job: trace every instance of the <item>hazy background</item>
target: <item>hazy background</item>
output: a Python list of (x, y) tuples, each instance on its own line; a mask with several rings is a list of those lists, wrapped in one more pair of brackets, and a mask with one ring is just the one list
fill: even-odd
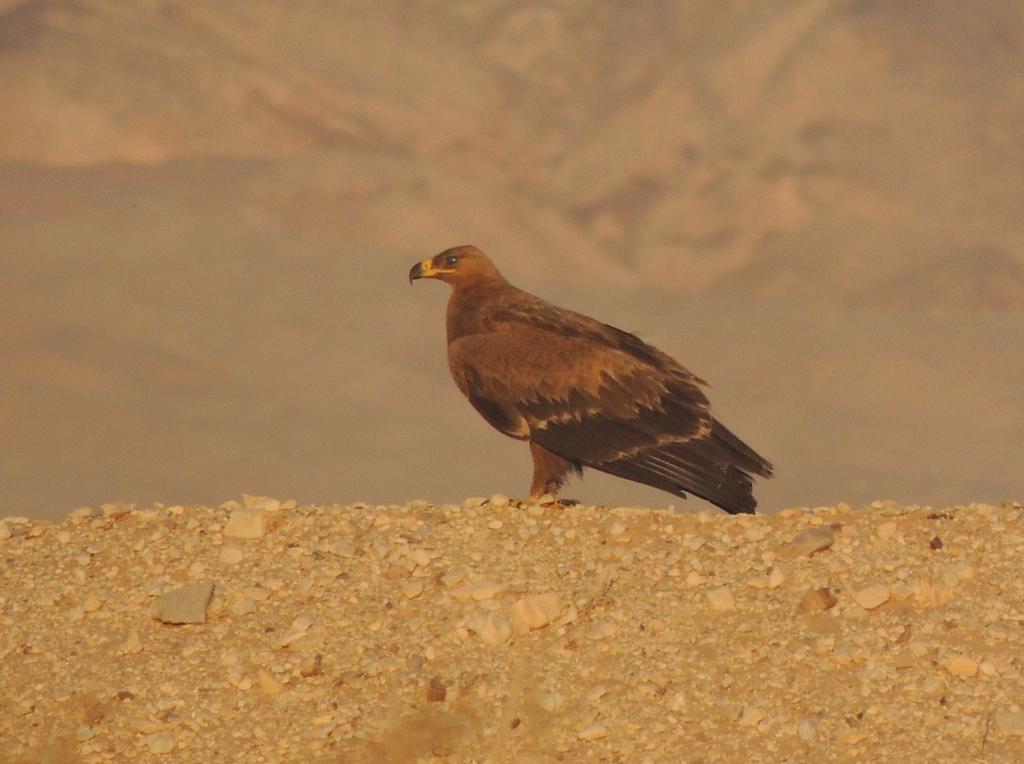
[[(317, 502), (451, 500), (499, 491), (523, 496), (531, 473), (526, 447), (492, 432), (461, 398), (448, 376), (443, 335), (444, 285), (404, 280), (413, 262), (454, 244), (477, 243), (523, 288), (641, 334), (712, 382), (711, 398), (722, 419), (777, 465), (778, 478), (759, 487), (762, 509), (886, 498), (932, 504), (1024, 498), (1024, 1), (734, 0), (417, 2), (0, 0), (0, 514), (60, 515), (77, 505), (110, 501), (218, 502), (244, 491)], [(673, 504), (669, 495), (592, 473), (565, 494), (596, 503)]]

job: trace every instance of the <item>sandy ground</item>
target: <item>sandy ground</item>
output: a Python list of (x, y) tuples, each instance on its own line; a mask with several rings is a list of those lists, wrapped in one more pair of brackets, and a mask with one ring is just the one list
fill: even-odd
[[(1024, 759), (1024, 600), (1019, 571), (1024, 542), (1021, 504), (962, 506), (939, 510), (877, 502), (871, 506), (788, 510), (771, 517), (676, 513), (640, 508), (517, 506), (498, 496), (451, 505), (313, 507), (252, 496), (217, 508), (111, 505), (77, 510), (59, 524), (8, 517), (0, 526), (0, 753), (5, 761), (402, 762), (1011, 761)], [(173, 601), (183, 586), (195, 597), (176, 615)]]

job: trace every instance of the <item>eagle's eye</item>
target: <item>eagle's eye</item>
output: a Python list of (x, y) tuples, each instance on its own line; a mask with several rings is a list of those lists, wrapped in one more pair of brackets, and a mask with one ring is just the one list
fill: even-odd
[(447, 255), (444, 260), (445, 267), (452, 268), (457, 264), (458, 258), (456, 255)]

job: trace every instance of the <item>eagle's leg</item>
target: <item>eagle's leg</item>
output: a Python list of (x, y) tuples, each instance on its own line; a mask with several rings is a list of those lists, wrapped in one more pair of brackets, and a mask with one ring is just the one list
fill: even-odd
[(573, 470), (579, 472), (579, 467), (573, 463), (555, 454), (531, 440), (530, 447), (534, 467), (532, 483), (530, 490), (530, 500), (535, 501), (546, 494), (555, 497), (563, 485), (569, 472)]

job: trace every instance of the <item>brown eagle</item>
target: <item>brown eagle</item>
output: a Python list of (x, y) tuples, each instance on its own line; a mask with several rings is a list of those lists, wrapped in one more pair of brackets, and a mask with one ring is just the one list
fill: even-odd
[(474, 246), (458, 246), (412, 266), (409, 279), (438, 278), (453, 287), (447, 310), (448, 362), (457, 387), (489, 424), (512, 438), (529, 441), (534, 467), (530, 491), (533, 501), (544, 494), (556, 495), (570, 472), (580, 473), (585, 466), (660, 489), (684, 498), (690, 492), (731, 513), (753, 513), (756, 503), (752, 493), (752, 476), (772, 477), (772, 466), (712, 416), (702, 386), (707, 384), (668, 356), (629, 333), (570, 310), (560, 308), (510, 285), (487, 256)]

